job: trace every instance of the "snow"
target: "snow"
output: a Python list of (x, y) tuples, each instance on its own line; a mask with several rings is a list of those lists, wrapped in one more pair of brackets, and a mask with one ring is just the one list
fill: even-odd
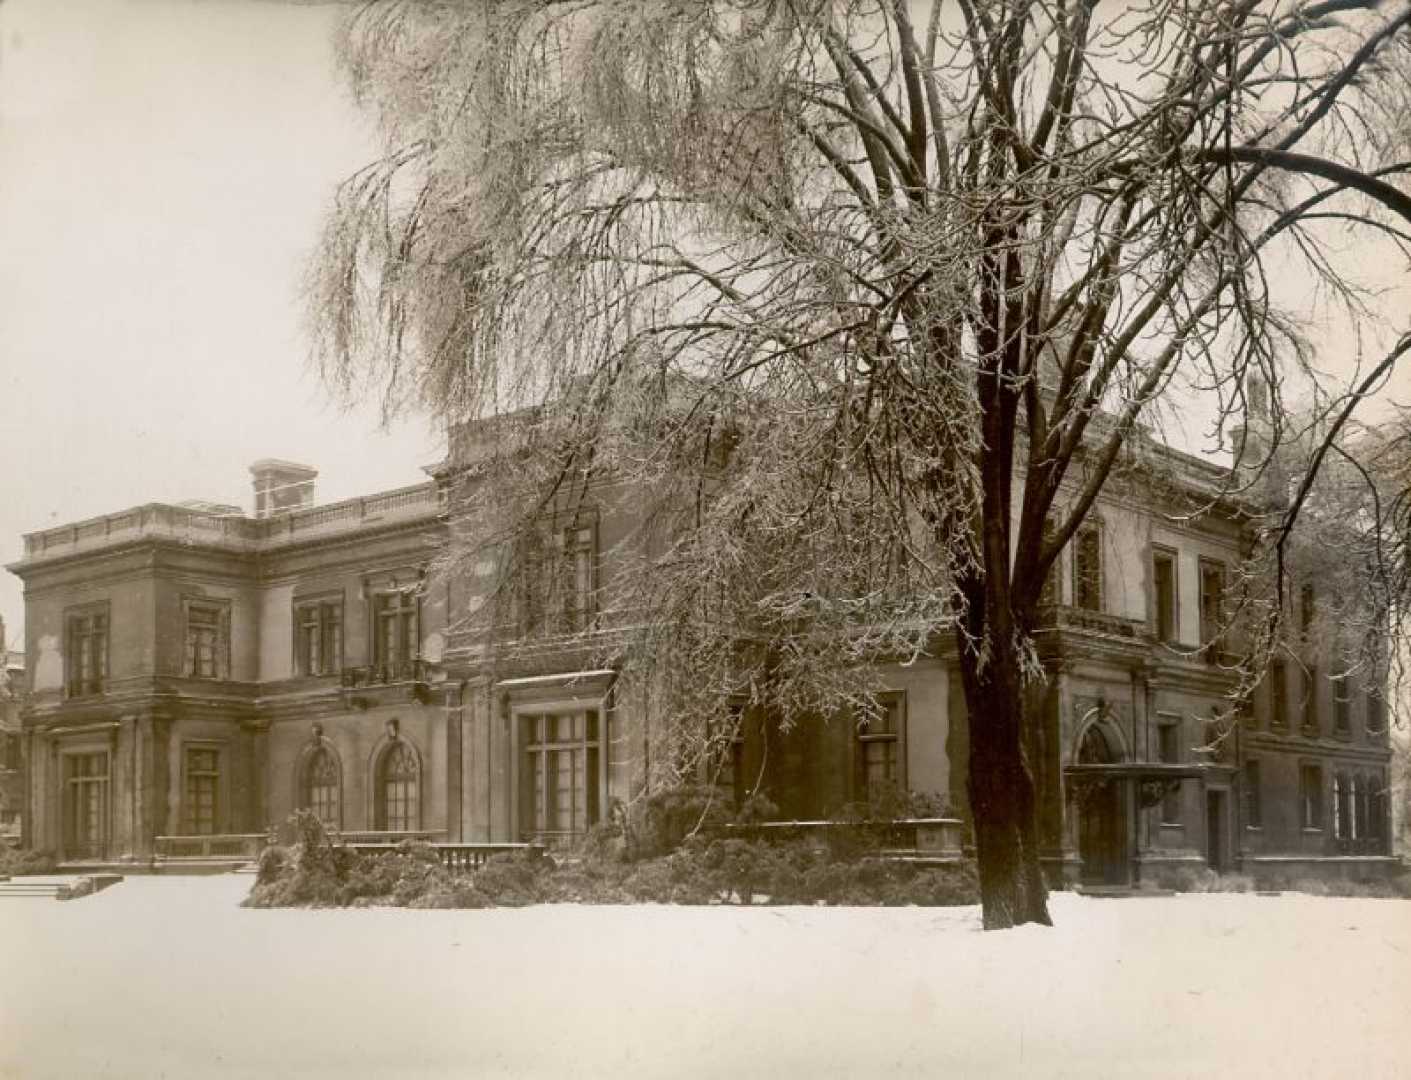
[(251, 911), (237, 907), (253, 878), (228, 874), (209, 878), (136, 877), (79, 901), (0, 899), (0, 1077), (366, 1076), (857, 1077), (1204, 1077), (1411, 1076), (1411, 902), (1219, 895), (1098, 900), (1059, 893), (1051, 903), (1057, 927), (982, 934), (976, 909), (553, 907), (483, 911)]

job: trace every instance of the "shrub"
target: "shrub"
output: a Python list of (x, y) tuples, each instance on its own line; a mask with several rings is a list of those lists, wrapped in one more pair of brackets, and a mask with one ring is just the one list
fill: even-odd
[(251, 907), (392, 905), (419, 908), (475, 908), (560, 902), (712, 904), (769, 902), (774, 904), (953, 905), (979, 902), (973, 865), (932, 868), (874, 858), (840, 860), (798, 842), (777, 844), (737, 837), (689, 837), (668, 854), (630, 862), (610, 842), (585, 843), (577, 860), (559, 865), (538, 851), (498, 855), (470, 873), (454, 874), (442, 867), (434, 850), (423, 844), (402, 844), (393, 852), (365, 855), (331, 845), (316, 821), (296, 820), (287, 835), (300, 838), (292, 846), (267, 848), (260, 858), (256, 882), (244, 904)]
[(12, 876), (51, 874), (56, 870), (58, 864), (53, 852), (2, 848), (0, 852), (0, 876)]

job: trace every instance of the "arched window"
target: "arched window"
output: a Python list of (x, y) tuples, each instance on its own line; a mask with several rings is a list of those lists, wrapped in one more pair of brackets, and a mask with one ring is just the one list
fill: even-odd
[(340, 776), (338, 763), (328, 746), (320, 746), (307, 757), (301, 779), (301, 801), (304, 808), (310, 810), (327, 826), (338, 828), (340, 824)]
[(376, 779), (375, 827), (380, 830), (395, 831), (413, 831), (419, 829), (419, 767), (415, 753), (405, 741), (398, 739), (380, 757)]

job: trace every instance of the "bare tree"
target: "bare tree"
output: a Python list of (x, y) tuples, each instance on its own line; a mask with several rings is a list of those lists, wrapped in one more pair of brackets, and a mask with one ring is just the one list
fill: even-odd
[(739, 691), (742, 670), (757, 693), (799, 708), (858, 691), (870, 663), (951, 642), (958, 654), (972, 731), (969, 784), (987, 928), (1048, 921), (1026, 744), (1025, 683), (1039, 674), (1030, 641), (1046, 575), (1118, 468), (1152, 453), (1145, 434), (1189, 393), (1213, 401), (1218, 441), (1243, 417), (1252, 372), (1270, 392), (1273, 421), (1260, 458), (1280, 442), (1284, 385), (1321, 378), (1277, 288), (1293, 273), (1317, 280), (1355, 316), (1370, 317), (1365, 296), (1333, 268), (1323, 231), (1336, 224), (1407, 247), (1411, 199), (1396, 185), (1407, 171), (1409, 3), (1342, 0), (1303, 3), (1055, 0), (757, 0), (485, 0), (479, 4), (382, 0), (350, 16), (342, 49), (357, 92), (378, 111), (386, 138), (383, 156), (343, 185), (318, 257), (312, 292), (322, 371), (348, 396), (380, 391), (389, 409), (415, 401), (454, 423), (535, 406), (484, 447), (479, 473), (514, 481), (506, 509), (533, 507), (596, 474), (654, 493), (655, 540), (644, 541), (638, 600), (654, 611), (627, 652), (686, 697)]

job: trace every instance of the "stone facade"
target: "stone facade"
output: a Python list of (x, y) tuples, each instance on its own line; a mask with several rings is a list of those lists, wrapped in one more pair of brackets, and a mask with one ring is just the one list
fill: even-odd
[[(559, 575), (553, 594), (515, 601), (490, 636), (453, 630), (494, 598), (495, 566), (438, 570), (449, 541), (448, 510), (474, 495), (449, 462), (426, 484), (326, 506), (312, 505), (312, 469), (268, 460), (254, 469), (262, 510), (256, 518), (214, 508), (150, 505), (26, 536), (24, 558), (10, 568), (25, 580), (29, 700), (25, 713), (29, 844), (73, 858), (117, 860), (199, 849), (199, 837), (256, 838), (297, 807), (310, 807), (343, 834), (418, 835), (454, 842), (538, 841), (566, 846), (641, 790), (651, 772), (653, 708), (622, 691), (602, 649), (626, 618), (599, 605), (611, 592), (614, 551), (639, 513), (631, 494), (602, 484), (571, 505), (547, 507), (545, 537)], [(1212, 747), (1206, 722), (1227, 705), (1232, 676), (1201, 649), (1215, 596), (1236, 564), (1242, 540), (1237, 519), (1216, 514), (1181, 520), (1162, 514), (1152, 487), (1114, 485), (1056, 570), (1037, 647), (1050, 679), (1032, 691), (1042, 722), (1030, 749), (1039, 784), (1046, 860), (1053, 876), (1116, 885), (1185, 865), (1286, 876), (1381, 873), (1389, 868), (1388, 734), (1376, 687), (1339, 683), (1314, 670), (1307, 700), (1291, 664), (1265, 678), (1242, 725)], [(870, 726), (804, 721), (787, 731), (746, 714), (715, 778), (733, 797), (758, 784), (791, 820), (827, 819), (887, 782), (966, 813), (967, 719), (952, 645), (943, 637), (927, 657), (887, 669), (882, 719)], [(1212, 487), (1219, 472), (1193, 459), (1173, 458), (1187, 485)]]

